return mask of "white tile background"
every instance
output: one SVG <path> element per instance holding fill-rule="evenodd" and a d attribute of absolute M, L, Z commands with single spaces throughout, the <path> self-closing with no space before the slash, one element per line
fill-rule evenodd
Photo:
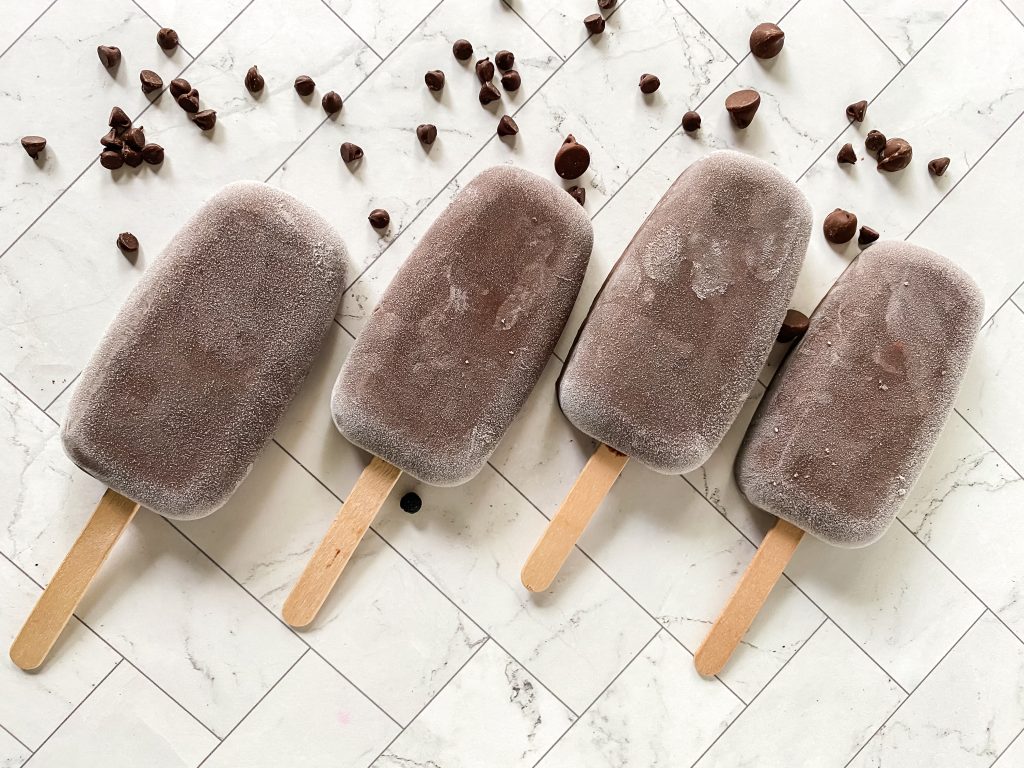
<path fill-rule="evenodd" d="M 1018 223 L 1024 203 L 1024 4 L 1019 0 L 622 0 L 601 37 L 588 38 L 580 19 L 597 10 L 595 0 L 203 0 L 0 0 L 0 642 L 8 644 L 103 490 L 64 457 L 57 434 L 70 386 L 123 297 L 187 214 L 222 184 L 243 177 L 270 181 L 314 205 L 335 223 L 351 249 L 350 288 L 321 357 L 278 433 L 229 505 L 204 521 L 176 524 L 142 513 L 121 542 L 42 671 L 31 676 L 0 663 L 0 767 L 40 766 L 730 766 L 998 766 L 1024 766 L 1024 405 L 1024 255 Z M 719 146 L 767 158 L 800 184 L 820 218 L 840 205 L 885 234 L 936 248 L 969 269 L 985 291 L 987 321 L 956 411 L 921 480 L 888 535 L 867 550 L 841 551 L 808 539 L 721 679 L 701 680 L 690 657 L 771 521 L 742 501 L 731 479 L 731 459 L 763 388 L 759 384 L 735 427 L 708 465 L 679 479 L 628 467 L 549 594 L 529 596 L 518 583 L 518 568 L 593 446 L 560 416 L 552 394 L 561 359 L 599 284 L 644 216 L 687 163 Z M 367 459 L 336 434 L 326 410 L 327 391 L 367 313 L 432 220 L 469 178 L 491 163 L 516 163 L 552 177 L 552 152 L 569 131 L 591 148 L 593 164 L 583 179 L 596 239 L 591 271 L 555 359 L 484 473 L 464 487 L 436 490 L 403 478 L 311 630 L 295 634 L 277 618 L 286 593 Z M 168 152 L 162 167 L 108 173 L 94 161 L 112 105 L 124 106 Z M 457 36 L 471 39 L 479 56 L 515 50 L 524 88 L 485 110 L 478 105 L 472 67 L 453 60 L 449 45 Z M 911 140 L 916 162 L 895 177 L 834 163 L 838 147 L 873 128 Z M 166 94 L 149 100 L 137 87 L 141 68 L 190 79 L 220 118 L 212 136 L 195 131 Z M 814 237 L 793 305 L 808 311 L 856 253 Z M 746 55 L 748 30 L 763 20 L 779 20 L 788 34 L 784 54 L 768 64 Z M 762 110 L 746 132 L 732 130 L 721 104 L 728 92 L 748 85 L 763 93 Z M 143 241 L 136 267 L 118 255 L 113 238 L 129 228 Z M 42 162 L 28 160 L 17 140 L 32 132 L 50 139 Z M 125 58 L 113 74 L 95 60 L 96 44 L 118 44 Z M 177 28 L 183 48 L 169 57 L 154 45 L 161 24 Z M 240 82 L 253 62 L 268 79 L 265 94 L 253 99 Z M 336 148 L 348 139 L 367 150 L 360 166 L 344 168 Z M 330 88 L 346 98 L 342 114 L 326 120 L 317 101 Z M 316 98 L 306 104 L 290 87 L 300 72 L 317 80 Z M 520 136 L 499 141 L 493 128 L 502 113 L 516 115 Z M 364 220 L 378 206 L 389 208 L 393 225 L 381 237 Z M 864 124 L 847 125 L 844 106 L 863 97 L 871 102 Z M 438 125 L 439 141 L 425 152 L 413 133 L 421 121 Z M 436 67 L 449 76 L 439 97 L 424 89 L 421 74 Z M 685 136 L 677 121 L 691 107 L 704 115 L 702 132 Z M 653 99 L 640 96 L 635 81 L 649 70 L 664 83 Z M 409 517 L 396 502 L 410 488 L 421 493 L 423 510 Z M 938 154 L 953 158 L 946 177 L 932 179 L 923 164 Z"/>

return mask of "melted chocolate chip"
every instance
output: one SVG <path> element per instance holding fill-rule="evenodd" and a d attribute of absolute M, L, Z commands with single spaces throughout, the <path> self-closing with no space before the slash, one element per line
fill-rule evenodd
<path fill-rule="evenodd" d="M 830 242 L 836 244 L 843 244 L 849 242 L 857 232 L 857 219 L 855 215 L 847 211 L 837 208 L 825 218 L 823 225 L 824 237 Z"/>
<path fill-rule="evenodd" d="M 590 160 L 590 154 L 586 147 L 576 141 L 573 135 L 569 134 L 557 152 L 554 162 L 555 171 L 563 179 L 575 179 L 582 175 L 589 168 Z"/>

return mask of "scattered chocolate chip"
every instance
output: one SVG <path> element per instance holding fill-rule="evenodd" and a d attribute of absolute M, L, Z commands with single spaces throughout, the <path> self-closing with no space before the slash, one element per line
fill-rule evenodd
<path fill-rule="evenodd" d="M 118 65 L 121 60 L 121 53 L 120 49 L 114 46 L 99 45 L 97 49 L 97 53 L 100 60 L 104 67 L 109 69 Z"/>
<path fill-rule="evenodd" d="M 168 87 L 173 97 L 176 99 L 180 96 L 188 93 L 192 90 L 189 82 L 182 78 L 173 79 Z M 250 72 L 255 69 L 253 67 Z"/>
<path fill-rule="evenodd" d="M 598 5 L 600 9 L 605 10 L 609 10 L 615 7 L 617 0 L 598 0 Z"/>
<path fill-rule="evenodd" d="M 407 492 L 400 498 L 400 508 L 404 511 L 410 514 L 415 514 L 420 510 L 422 505 L 421 498 L 414 492 Z"/>
<path fill-rule="evenodd" d="M 942 176 L 946 171 L 951 161 L 949 157 L 941 157 L 929 161 L 928 166 L 927 166 L 930 173 L 935 176 Z"/>
<path fill-rule="evenodd" d="M 111 170 L 115 170 L 122 167 L 124 160 L 120 151 L 105 150 L 100 155 L 100 162 L 103 167 Z"/>
<path fill-rule="evenodd" d="M 854 214 L 837 208 L 825 218 L 823 225 L 824 237 L 830 242 L 836 244 L 843 244 L 849 242 L 857 232 L 857 219 Z"/>
<path fill-rule="evenodd" d="M 868 104 L 867 100 L 861 100 L 846 107 L 846 116 L 849 121 L 863 122 L 865 117 Z"/>
<path fill-rule="evenodd" d="M 157 165 L 162 163 L 164 159 L 164 149 L 160 144 L 151 143 L 144 146 L 142 150 L 142 159 L 148 164 L 153 165 Z"/>
<path fill-rule="evenodd" d="M 603 16 L 599 13 L 594 13 L 584 18 L 583 23 L 590 34 L 600 34 L 604 32 L 606 27 L 606 22 Z"/>
<path fill-rule="evenodd" d="M 124 142 L 122 138 L 118 137 L 114 128 L 111 128 L 109 132 L 100 138 L 100 144 L 106 148 L 115 151 L 120 151 L 123 147 Z"/>
<path fill-rule="evenodd" d="M 125 147 L 122 152 L 122 156 L 125 164 L 131 167 L 137 167 L 141 165 L 143 161 L 142 155 L 139 151 L 129 147 Z"/>
<path fill-rule="evenodd" d="M 433 144 L 437 136 L 437 128 L 432 124 L 422 124 L 416 127 L 416 134 L 420 142 L 427 145 Z"/>
<path fill-rule="evenodd" d="M 37 159 L 39 155 L 46 147 L 46 138 L 34 135 L 29 135 L 21 138 L 21 144 L 28 155 L 33 159 Z"/>
<path fill-rule="evenodd" d="M 725 105 L 736 127 L 744 129 L 750 125 L 758 109 L 761 100 L 758 92 L 751 89 L 744 89 L 728 95 Z"/>
<path fill-rule="evenodd" d="M 554 162 L 555 171 L 563 179 L 576 179 L 586 172 L 590 163 L 590 154 L 586 147 L 576 141 L 573 135 L 569 134 L 556 154 Z"/>
<path fill-rule="evenodd" d="M 495 72 L 494 64 L 491 62 L 489 58 L 484 58 L 476 62 L 475 67 L 476 74 L 481 83 L 486 83 L 492 80 Z"/>
<path fill-rule="evenodd" d="M 294 90 L 301 96 L 306 97 L 311 95 L 315 88 L 315 83 L 312 78 L 306 75 L 299 75 L 294 82 Z"/>
<path fill-rule="evenodd" d="M 321 101 L 323 110 L 329 115 L 339 113 L 343 106 L 343 99 L 339 94 L 332 90 L 323 96 Z"/>
<path fill-rule="evenodd" d="M 500 93 L 496 87 L 490 82 L 486 82 L 481 86 L 479 94 L 479 101 L 483 106 L 500 99 Z"/>
<path fill-rule="evenodd" d="M 195 114 L 192 119 L 195 125 L 204 131 L 208 131 L 214 128 L 216 121 L 216 111 L 211 109 L 207 109 Z"/>
<path fill-rule="evenodd" d="M 376 229 L 382 229 L 387 227 L 390 222 L 390 214 L 385 210 L 380 208 L 372 210 L 368 217 L 368 220 L 372 227 Z"/>
<path fill-rule="evenodd" d="M 140 73 L 141 88 L 144 94 L 149 94 L 158 91 L 163 87 L 163 82 L 161 77 L 153 71 L 144 69 Z"/>
<path fill-rule="evenodd" d="M 122 131 L 131 126 L 131 120 L 125 112 L 120 107 L 116 106 L 111 111 L 108 121 L 108 125 L 118 131 Z"/>
<path fill-rule="evenodd" d="M 858 238 L 858 245 L 865 246 L 878 240 L 881 234 L 876 230 L 870 227 L 862 226 Z"/>
<path fill-rule="evenodd" d="M 696 111 L 689 111 L 684 114 L 681 123 L 684 131 L 689 132 L 697 131 L 701 125 L 701 117 Z"/>
<path fill-rule="evenodd" d="M 567 189 L 568 194 L 574 198 L 580 205 L 585 205 L 586 193 L 585 188 L 575 185 Z"/>
<path fill-rule="evenodd" d="M 341 145 L 340 149 L 341 157 L 346 164 L 361 159 L 364 155 L 362 148 L 355 144 L 346 142 Z"/>
<path fill-rule="evenodd" d="M 494 62 L 499 70 L 506 71 L 513 68 L 515 59 L 514 55 L 511 51 L 505 50 L 500 50 L 495 56 Z"/>
<path fill-rule="evenodd" d="M 857 161 L 857 155 L 853 148 L 851 143 L 845 143 L 837 155 L 837 162 L 841 164 L 855 164 Z"/>
<path fill-rule="evenodd" d="M 248 69 L 244 78 L 244 85 L 249 92 L 254 94 L 263 90 L 265 86 L 265 80 L 263 76 L 259 74 L 257 66 L 253 65 Z"/>
<path fill-rule="evenodd" d="M 517 70 L 511 69 L 502 75 L 501 80 L 502 87 L 509 92 L 517 91 L 521 86 L 521 77 Z"/>
<path fill-rule="evenodd" d="M 167 28 L 161 28 L 157 34 L 157 41 L 159 46 L 164 50 L 169 52 L 175 50 L 179 44 L 179 39 L 178 35 L 173 29 Z"/>
<path fill-rule="evenodd" d="M 474 50 L 472 44 L 467 39 L 459 39 L 454 42 L 452 49 L 454 57 L 461 61 L 466 61 L 472 56 Z"/>
<path fill-rule="evenodd" d="M 889 172 L 893 172 L 904 169 L 910 164 L 912 157 L 912 147 L 907 141 L 901 138 L 892 138 L 887 141 L 879 154 L 878 170 Z"/>
<path fill-rule="evenodd" d="M 180 108 L 186 112 L 192 114 L 198 113 L 199 109 L 199 92 L 195 89 L 191 89 L 189 92 L 178 97 L 176 101 Z"/>
<path fill-rule="evenodd" d="M 117 247 L 123 252 L 130 253 L 136 253 L 139 249 L 139 243 L 137 237 L 129 232 L 123 232 L 118 235 L 116 242 Z"/>
<path fill-rule="evenodd" d="M 876 155 L 882 150 L 886 143 L 886 137 L 880 131 L 874 130 L 870 130 L 865 139 L 865 146 L 868 151 Z"/>
<path fill-rule="evenodd" d="M 778 55 L 784 46 L 785 34 L 775 23 L 763 23 L 756 26 L 752 31 L 749 38 L 749 47 L 751 52 L 755 57 L 763 59 L 771 59 Z"/>
<path fill-rule="evenodd" d="M 145 138 L 144 128 L 140 126 L 132 128 L 125 132 L 124 137 L 124 141 L 128 146 L 140 152 L 144 147 L 146 143 Z"/>
<path fill-rule="evenodd" d="M 426 73 L 424 78 L 427 88 L 432 91 L 440 91 L 443 89 L 445 82 L 445 76 L 442 70 L 431 70 Z"/>
<path fill-rule="evenodd" d="M 503 115 L 499 121 L 497 127 L 497 136 L 510 136 L 518 134 L 519 128 L 513 118 L 507 115 Z"/>
<path fill-rule="evenodd" d="M 660 80 L 656 75 L 646 73 L 641 75 L 639 86 L 640 90 L 645 94 L 651 94 L 658 90 L 660 86 Z"/>
<path fill-rule="evenodd" d="M 788 343 L 801 337 L 805 334 L 809 327 L 809 318 L 803 313 L 794 309 L 788 309 L 776 339 L 779 343 Z"/>

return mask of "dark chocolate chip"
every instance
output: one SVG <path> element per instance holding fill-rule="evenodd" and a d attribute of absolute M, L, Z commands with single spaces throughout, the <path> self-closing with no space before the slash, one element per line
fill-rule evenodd
<path fill-rule="evenodd" d="M 249 92 L 254 94 L 263 90 L 265 86 L 265 80 L 263 76 L 259 74 L 257 65 L 253 65 L 248 69 L 244 78 L 244 85 Z"/>
<path fill-rule="evenodd" d="M 868 104 L 867 100 L 861 100 L 846 107 L 846 116 L 849 121 L 863 122 L 865 117 Z"/>
<path fill-rule="evenodd" d="M 124 140 L 118 136 L 114 128 L 111 128 L 109 132 L 103 136 L 100 140 L 101 145 L 108 149 L 115 151 L 119 151 L 123 148 Z"/>
<path fill-rule="evenodd" d="M 501 80 L 502 87 L 509 92 L 517 91 L 521 86 L 521 77 L 517 70 L 511 69 L 502 75 Z"/>
<path fill-rule="evenodd" d="M 481 87 L 479 93 L 479 100 L 482 106 L 498 100 L 501 98 L 500 93 L 496 87 L 491 82 L 486 82 Z"/>
<path fill-rule="evenodd" d="M 400 498 L 400 508 L 404 511 L 410 514 L 415 514 L 421 509 L 422 505 L 421 498 L 414 492 L 407 492 Z"/>
<path fill-rule="evenodd" d="M 865 146 L 868 151 L 876 155 L 882 150 L 886 143 L 886 137 L 880 131 L 874 130 L 870 130 L 865 139 Z"/>
<path fill-rule="evenodd" d="M 878 240 L 881 234 L 876 230 L 870 227 L 862 226 L 858 238 L 858 244 L 862 246 L 868 245 Z"/>
<path fill-rule="evenodd" d="M 39 155 L 46 147 L 46 138 L 35 135 L 29 135 L 21 138 L 21 144 L 28 155 L 33 159 L 37 159 Z"/>
<path fill-rule="evenodd" d="M 590 34 L 600 34 L 604 32 L 606 27 L 606 22 L 603 16 L 599 13 L 594 13 L 584 18 L 583 23 Z"/>
<path fill-rule="evenodd" d="M 424 80 L 428 89 L 432 91 L 441 91 L 445 84 L 445 76 L 442 70 L 432 70 L 425 73 Z"/>
<path fill-rule="evenodd" d="M 841 164 L 855 164 L 857 161 L 857 155 L 853 148 L 851 143 L 845 143 L 837 155 L 837 162 Z"/>
<path fill-rule="evenodd" d="M 928 166 L 927 166 L 930 173 L 935 176 L 942 176 L 946 171 L 950 163 L 950 157 L 941 157 L 929 161 Z"/>
<path fill-rule="evenodd" d="M 784 46 L 785 34 L 775 23 L 763 23 L 756 26 L 752 31 L 749 38 L 749 47 L 751 52 L 755 57 L 763 59 L 771 59 L 778 55 Z"/>
<path fill-rule="evenodd" d="M 511 69 L 514 65 L 515 58 L 513 52 L 506 50 L 500 50 L 495 56 L 494 62 L 498 68 L 503 71 Z"/>
<path fill-rule="evenodd" d="M 100 162 L 103 167 L 111 170 L 115 170 L 119 168 L 124 164 L 124 160 L 120 151 L 105 150 L 100 155 Z"/>
<path fill-rule="evenodd" d="M 454 42 L 452 49 L 454 57 L 461 61 L 466 61 L 472 56 L 474 50 L 472 45 L 467 39 L 459 39 Z"/>
<path fill-rule="evenodd" d="M 161 164 L 164 159 L 164 148 L 159 144 L 151 143 L 144 146 L 142 153 L 142 158 L 147 164 L 156 165 Z"/>
<path fill-rule="evenodd" d="M 118 65 L 121 60 L 121 53 L 120 49 L 114 46 L 99 45 L 97 49 L 97 53 L 100 60 L 104 67 L 109 69 Z"/>
<path fill-rule="evenodd" d="M 689 111 L 684 114 L 681 124 L 685 132 L 691 132 L 697 131 L 701 125 L 701 117 L 696 111 Z"/>
<path fill-rule="evenodd" d="M 809 327 L 809 318 L 803 313 L 794 309 L 788 309 L 776 339 L 779 343 L 788 343 L 801 337 L 805 334 Z"/>
<path fill-rule="evenodd" d="M 199 93 L 195 88 L 190 91 L 178 97 L 176 101 L 180 108 L 191 114 L 199 113 Z"/>
<path fill-rule="evenodd" d="M 824 237 L 830 242 L 836 244 L 843 244 L 849 242 L 857 232 L 857 219 L 855 215 L 847 211 L 837 208 L 825 218 L 823 225 Z"/>
<path fill-rule="evenodd" d="M 598 0 L 598 5 L 600 9 L 605 10 L 609 10 L 615 7 L 617 0 Z"/>
<path fill-rule="evenodd" d="M 173 97 L 176 99 L 180 96 L 188 93 L 192 90 L 189 82 L 182 78 L 173 79 L 168 87 Z"/>
<path fill-rule="evenodd" d="M 142 126 L 132 128 L 125 132 L 124 137 L 124 142 L 130 147 L 138 151 L 142 150 L 146 143 L 144 129 Z"/>
<path fill-rule="evenodd" d="M 204 131 L 208 131 L 214 128 L 216 121 L 216 111 L 211 109 L 207 109 L 195 114 L 192 119 L 195 125 Z"/>
<path fill-rule="evenodd" d="M 385 210 L 380 208 L 372 210 L 368 217 L 368 220 L 372 227 L 376 229 L 382 229 L 387 227 L 390 222 L 390 214 Z"/>
<path fill-rule="evenodd" d="M 158 91 L 163 87 L 163 82 L 161 77 L 156 73 L 150 70 L 145 69 L 140 72 L 141 89 L 143 93 L 148 94 Z"/>
<path fill-rule="evenodd" d="M 660 80 L 656 75 L 646 73 L 641 75 L 639 86 L 640 90 L 645 94 L 651 94 L 658 90 L 660 86 Z"/>
<path fill-rule="evenodd" d="M 332 115 L 340 112 L 343 106 L 343 99 L 339 94 L 332 90 L 325 94 L 321 101 L 323 110 L 329 115 Z"/>
<path fill-rule="evenodd" d="M 159 46 L 166 51 L 173 51 L 179 46 L 179 39 L 178 35 L 173 29 L 167 28 L 161 28 L 157 34 L 157 41 Z"/>
<path fill-rule="evenodd" d="M 568 194 L 574 198 L 580 205 L 585 205 L 586 193 L 585 188 L 575 185 L 567 189 Z"/>
<path fill-rule="evenodd" d="M 476 74 L 481 83 L 486 83 L 492 80 L 495 72 L 494 64 L 491 62 L 489 58 L 484 58 L 476 62 L 475 67 Z"/>
<path fill-rule="evenodd" d="M 294 90 L 301 96 L 306 97 L 311 95 L 315 88 L 315 83 L 312 78 L 306 75 L 299 75 L 294 82 Z"/>
<path fill-rule="evenodd" d="M 736 127 L 744 129 L 750 125 L 758 109 L 761 100 L 758 92 L 751 89 L 745 89 L 729 94 L 724 104 Z"/>
<path fill-rule="evenodd" d="M 892 138 L 887 141 L 879 154 L 878 170 L 889 172 L 893 172 L 904 169 L 910 164 L 912 157 L 912 147 L 907 141 L 901 138 Z"/>
<path fill-rule="evenodd" d="M 437 136 L 437 128 L 432 124 L 422 124 L 416 127 L 416 135 L 420 142 L 427 145 L 433 144 Z"/>
<path fill-rule="evenodd" d="M 557 152 L 554 162 L 555 171 L 563 179 L 575 179 L 585 173 L 590 163 L 590 154 L 586 147 L 576 141 L 573 135 L 569 134 Z"/>
<path fill-rule="evenodd" d="M 123 232 L 118 235 L 116 242 L 117 247 L 123 252 L 133 253 L 139 251 L 139 243 L 137 238 L 131 232 Z"/>
<path fill-rule="evenodd" d="M 111 112 L 108 121 L 108 125 L 118 131 L 122 131 L 130 127 L 132 121 L 124 111 L 116 105 Z"/>
<path fill-rule="evenodd" d="M 364 155 L 362 148 L 355 144 L 346 142 L 341 145 L 340 149 L 341 157 L 345 163 L 349 163 L 361 159 Z"/>
<path fill-rule="evenodd" d="M 122 152 L 122 156 L 126 165 L 133 167 L 137 167 L 142 164 L 143 160 L 141 152 L 129 147 L 125 147 Z"/>
<path fill-rule="evenodd" d="M 517 123 L 509 115 L 504 115 L 499 121 L 497 127 L 497 136 L 509 136 L 516 135 L 519 131 Z"/>

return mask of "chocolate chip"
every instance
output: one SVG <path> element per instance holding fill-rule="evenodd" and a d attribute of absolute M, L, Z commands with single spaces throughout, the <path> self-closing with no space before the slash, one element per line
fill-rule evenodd
<path fill-rule="evenodd" d="M 132 121 L 124 111 L 116 105 L 111 112 L 108 121 L 108 125 L 118 131 L 122 131 L 130 127 Z"/>
<path fill-rule="evenodd" d="M 323 110 L 329 115 L 339 113 L 343 106 L 343 99 L 339 94 L 332 90 L 323 96 L 321 101 Z"/>
<path fill-rule="evenodd" d="M 585 188 L 575 185 L 566 190 L 570 196 L 571 196 L 581 205 L 585 205 L 586 193 Z"/>
<path fill-rule="evenodd" d="M 876 230 L 870 227 L 862 226 L 858 238 L 858 245 L 865 246 L 878 240 L 881 234 Z"/>
<path fill-rule="evenodd" d="M 876 155 L 882 150 L 886 143 L 886 137 L 880 131 L 874 130 L 870 130 L 865 139 L 865 146 L 868 151 Z"/>
<path fill-rule="evenodd" d="M 37 159 L 39 155 L 46 147 L 46 138 L 34 135 L 29 135 L 21 138 L 21 144 L 28 155 L 33 159 Z"/>
<path fill-rule="evenodd" d="M 112 170 L 120 169 L 124 164 L 124 160 L 121 153 L 107 149 L 100 154 L 100 162 L 103 167 Z"/>
<path fill-rule="evenodd" d="M 372 210 L 368 217 L 368 220 L 372 227 L 376 229 L 382 229 L 387 227 L 390 222 L 390 214 L 385 210 L 380 208 Z"/>
<path fill-rule="evenodd" d="M 573 135 L 569 134 L 557 152 L 554 162 L 555 171 L 563 179 L 576 179 L 586 172 L 590 163 L 590 154 L 586 147 L 576 141 Z"/>
<path fill-rule="evenodd" d="M 479 93 L 479 100 L 482 105 L 486 105 L 501 98 L 500 93 L 496 87 L 491 82 L 486 82 L 481 87 Z"/>
<path fill-rule="evenodd" d="M 248 69 L 244 78 L 244 85 L 249 92 L 254 94 L 263 90 L 265 86 L 265 79 L 259 74 L 257 66 L 253 65 Z"/>
<path fill-rule="evenodd" d="M 134 253 L 139 250 L 139 243 L 137 238 L 131 232 L 123 232 L 118 235 L 116 242 L 117 247 L 123 252 Z"/>
<path fill-rule="evenodd" d="M 617 0 L 598 0 L 598 5 L 600 9 L 605 10 L 609 10 L 615 7 Z"/>
<path fill-rule="evenodd" d="M 294 90 L 301 96 L 306 97 L 311 95 L 315 88 L 315 83 L 312 78 L 306 75 L 299 75 L 294 82 Z"/>
<path fill-rule="evenodd" d="M 928 166 L 927 166 L 930 173 L 935 176 L 942 176 L 946 171 L 950 163 L 950 157 L 941 157 L 929 161 Z"/>
<path fill-rule="evenodd" d="M 498 68 L 503 71 L 511 69 L 514 65 L 515 58 L 513 52 L 506 50 L 500 50 L 495 56 L 494 62 Z"/>
<path fill-rule="evenodd" d="M 466 61 L 472 56 L 474 50 L 472 44 L 467 39 L 459 39 L 454 42 L 452 49 L 454 57 L 461 61 Z"/>
<path fill-rule="evenodd" d="M 912 147 L 907 141 L 901 138 L 894 138 L 887 141 L 879 154 L 878 170 L 889 172 L 893 172 L 904 169 L 910 164 L 912 157 Z"/>
<path fill-rule="evenodd" d="M 104 67 L 109 69 L 117 66 L 121 60 L 121 53 L 120 49 L 114 46 L 99 45 L 97 49 L 97 53 L 100 60 Z"/>
<path fill-rule="evenodd" d="M 163 82 L 161 77 L 153 71 L 144 69 L 140 73 L 141 88 L 144 94 L 149 94 L 158 91 L 163 87 Z"/>
<path fill-rule="evenodd" d="M 509 136 L 516 135 L 519 130 L 518 126 L 511 116 L 505 115 L 499 120 L 497 127 L 497 136 Z"/>
<path fill-rule="evenodd" d="M 161 28 L 157 34 L 157 41 L 159 46 L 164 50 L 169 52 L 175 50 L 179 44 L 179 39 L 178 35 L 173 29 L 167 28 Z"/>
<path fill-rule="evenodd" d="M 415 514 L 421 509 L 422 503 L 420 498 L 415 492 L 408 492 L 400 498 L 400 508 L 404 511 L 410 514 Z"/>
<path fill-rule="evenodd" d="M 164 148 L 159 144 L 151 143 L 144 146 L 142 153 L 143 160 L 148 164 L 153 165 L 157 165 L 162 163 L 164 159 Z"/>
<path fill-rule="evenodd" d="M 111 128 L 109 132 L 103 136 L 100 140 L 101 145 L 108 149 L 119 152 L 123 147 L 124 142 L 122 138 L 118 137 L 114 128 Z"/>
<path fill-rule="evenodd" d="M 837 162 L 841 164 L 855 164 L 857 161 L 857 155 L 853 148 L 851 143 L 845 143 L 837 155 Z"/>
<path fill-rule="evenodd" d="M 129 147 L 125 147 L 122 152 L 122 157 L 126 165 L 133 167 L 137 167 L 141 165 L 143 161 L 142 155 L 139 151 Z"/>
<path fill-rule="evenodd" d="M 437 128 L 432 124 L 422 124 L 416 127 L 416 134 L 420 142 L 427 145 L 433 144 L 437 136 Z"/>
<path fill-rule="evenodd" d="M 211 109 L 207 109 L 195 114 L 192 119 L 195 125 L 204 131 L 208 131 L 214 128 L 216 121 L 216 111 Z"/>
<path fill-rule="evenodd" d="M 521 77 L 517 70 L 511 69 L 502 75 L 501 80 L 502 87 L 509 92 L 517 91 L 521 86 Z"/>
<path fill-rule="evenodd" d="M 779 343 L 788 343 L 803 336 L 809 328 L 809 318 L 803 313 L 794 309 L 788 309 L 776 339 Z"/>
<path fill-rule="evenodd" d="M 861 100 L 846 107 L 846 116 L 849 121 L 863 122 L 865 117 L 868 104 L 867 100 Z"/>
<path fill-rule="evenodd" d="M 445 76 L 442 70 L 431 70 L 426 73 L 424 78 L 427 88 L 432 91 L 440 91 L 443 89 L 445 82 Z"/>
<path fill-rule="evenodd" d="M 775 23 L 763 23 L 756 26 L 752 31 L 749 38 L 750 51 L 755 57 L 763 59 L 771 59 L 778 55 L 784 46 L 785 34 Z"/>
<path fill-rule="evenodd" d="M 364 155 L 362 148 L 355 144 L 346 142 L 341 145 L 340 149 L 341 157 L 346 164 L 361 159 Z"/>
<path fill-rule="evenodd" d="M 140 126 L 132 128 L 125 132 L 124 137 L 124 141 L 128 146 L 140 152 L 144 147 L 146 143 L 145 138 L 144 128 Z"/>
<path fill-rule="evenodd" d="M 606 22 L 603 16 L 599 13 L 594 13 L 584 18 L 583 23 L 590 34 L 600 34 L 604 32 L 606 27 Z"/>
<path fill-rule="evenodd" d="M 182 78 L 177 78 L 172 80 L 169 86 L 170 91 L 173 97 L 176 99 L 180 96 L 188 93 L 192 90 L 189 82 Z"/>
<path fill-rule="evenodd" d="M 191 114 L 196 114 L 199 110 L 199 93 L 195 88 L 190 91 L 178 97 L 176 101 L 180 108 Z"/>
<path fill-rule="evenodd" d="M 681 123 L 684 131 L 689 132 L 697 131 L 701 125 L 701 117 L 696 111 L 688 111 L 683 116 Z"/>
<path fill-rule="evenodd" d="M 724 104 L 736 127 L 744 130 L 751 123 L 758 109 L 761 100 L 758 92 L 751 89 L 745 89 L 729 94 Z"/>
<path fill-rule="evenodd" d="M 476 74 L 481 83 L 486 83 L 492 80 L 495 72 L 494 64 L 491 62 L 489 58 L 484 58 L 476 62 L 475 67 Z"/>
<path fill-rule="evenodd" d="M 645 94 L 651 94 L 658 90 L 660 86 L 660 80 L 656 75 L 646 73 L 641 75 L 639 86 L 640 90 Z"/>
<path fill-rule="evenodd" d="M 849 242 L 857 232 L 857 219 L 855 215 L 847 211 L 837 208 L 825 218 L 823 225 L 824 237 L 830 242 L 836 244 L 843 244 Z"/>

